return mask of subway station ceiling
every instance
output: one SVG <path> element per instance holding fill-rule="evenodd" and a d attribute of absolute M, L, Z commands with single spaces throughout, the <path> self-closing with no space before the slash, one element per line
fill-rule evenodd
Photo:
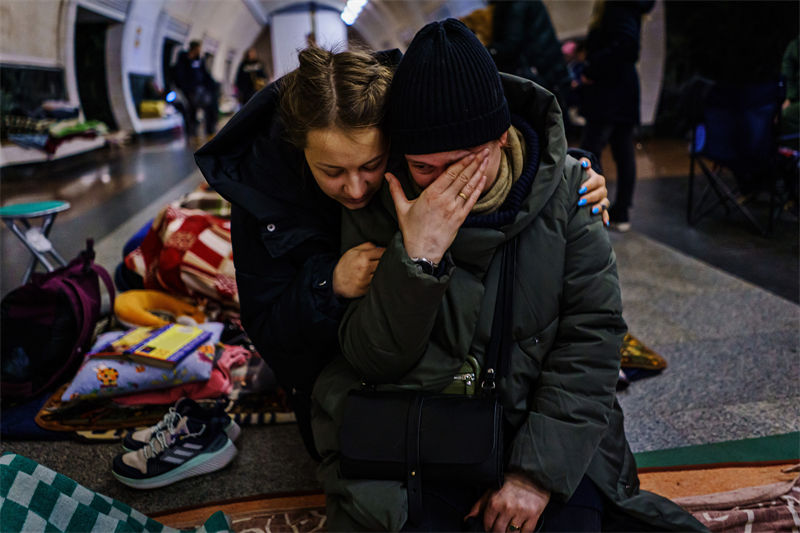
<path fill-rule="evenodd" d="M 351 27 L 355 34 L 361 37 L 372 49 L 383 49 L 395 47 L 405 48 L 415 33 L 427 22 L 448 17 L 459 17 L 486 5 L 483 0 L 370 0 L 363 3 L 363 7 Z M 268 24 L 272 13 L 295 7 L 308 7 L 313 5 L 318 9 L 331 9 L 343 12 L 348 2 L 339 0 L 325 0 L 304 3 L 293 0 L 244 0 L 263 24 Z"/>
<path fill-rule="evenodd" d="M 419 29 L 428 22 L 449 17 L 461 17 L 475 10 L 486 6 L 486 0 L 349 0 L 363 6 L 351 27 L 351 33 L 363 39 L 368 46 L 374 49 L 384 49 L 396 47 L 404 49 Z M 585 35 L 587 23 L 591 13 L 593 0 L 542 0 L 546 5 L 558 37 L 562 39 Z M 347 0 L 318 0 L 314 2 L 298 2 L 298 0 L 241 0 L 249 7 L 251 12 L 260 23 L 265 26 L 270 24 L 270 18 L 273 13 L 293 8 L 307 8 L 314 6 L 318 9 L 331 9 L 342 13 L 348 3 Z"/>

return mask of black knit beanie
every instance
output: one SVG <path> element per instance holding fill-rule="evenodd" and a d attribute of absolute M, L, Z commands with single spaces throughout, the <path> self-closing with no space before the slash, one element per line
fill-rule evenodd
<path fill-rule="evenodd" d="M 464 24 L 454 18 L 428 24 L 416 34 L 395 73 L 388 96 L 387 123 L 394 151 L 406 154 L 426 154 L 474 147 L 499 138 L 510 127 L 510 115 L 497 69 L 487 50 Z"/>

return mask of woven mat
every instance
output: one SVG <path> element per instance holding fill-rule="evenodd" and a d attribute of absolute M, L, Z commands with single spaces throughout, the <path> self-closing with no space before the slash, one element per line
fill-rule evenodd
<path fill-rule="evenodd" d="M 729 491 L 747 487 L 752 487 L 790 481 L 797 477 L 797 472 L 783 472 L 788 468 L 798 463 L 783 463 L 785 464 L 705 468 L 706 469 L 674 470 L 640 473 L 639 475 L 641 488 L 658 494 L 671 499 Z"/>
<path fill-rule="evenodd" d="M 109 441 L 120 440 L 130 431 L 150 426 L 161 420 L 170 405 L 148 405 L 129 407 L 117 405 L 110 398 L 91 401 L 61 402 L 61 397 L 68 384 L 63 384 L 45 403 L 35 418 L 36 424 L 45 429 L 53 431 L 74 432 L 75 436 L 81 440 L 94 441 Z M 285 393 L 281 389 L 271 394 L 245 396 L 232 402 L 228 409 L 230 415 L 240 426 L 292 423 L 296 421 L 294 413 L 289 407 Z M 199 400 L 200 404 L 213 400 Z"/>
<path fill-rule="evenodd" d="M 191 528 L 203 523 L 212 514 L 219 509 L 225 512 L 230 519 L 234 532 L 291 532 L 303 533 L 315 531 L 326 531 L 325 498 L 322 493 L 313 493 L 287 496 L 266 497 L 230 503 L 211 505 L 162 514 L 154 515 L 159 522 L 181 529 Z"/>

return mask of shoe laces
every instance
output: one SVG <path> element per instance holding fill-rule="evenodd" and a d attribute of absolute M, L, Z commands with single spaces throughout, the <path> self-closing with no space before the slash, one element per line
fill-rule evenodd
<path fill-rule="evenodd" d="M 164 415 L 163 419 L 156 424 L 151 435 L 167 430 L 170 434 L 174 433 L 183 416 L 178 413 L 174 407 L 170 407 L 168 412 Z"/>
<path fill-rule="evenodd" d="M 168 449 L 174 442 L 178 440 L 175 436 L 177 432 L 177 426 L 181 419 L 183 419 L 182 415 L 175 413 L 178 421 L 173 426 L 169 426 L 169 432 L 162 430 L 156 432 L 151 438 L 148 443 L 143 449 L 143 454 L 145 459 L 154 458 Z M 206 424 L 202 424 L 201 428 L 197 432 L 191 433 L 186 433 L 181 436 L 183 438 L 188 438 L 202 435 L 206 428 Z"/>

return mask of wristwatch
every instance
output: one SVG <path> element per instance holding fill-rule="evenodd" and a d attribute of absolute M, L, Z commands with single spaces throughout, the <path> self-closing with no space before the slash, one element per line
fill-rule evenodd
<path fill-rule="evenodd" d="M 437 271 L 439 264 L 434 262 L 428 258 L 422 257 L 411 257 L 410 259 L 416 264 L 420 272 L 430 275 L 434 275 Z"/>

